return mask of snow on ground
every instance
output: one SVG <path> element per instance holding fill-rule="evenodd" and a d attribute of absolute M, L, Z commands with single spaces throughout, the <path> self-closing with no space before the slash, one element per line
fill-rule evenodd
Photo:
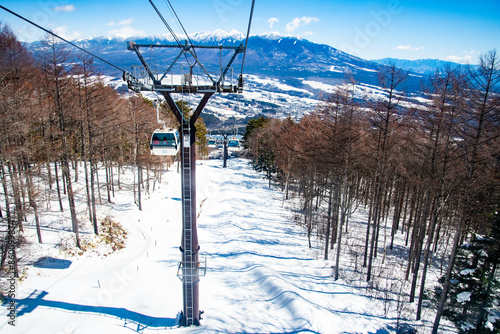
<path fill-rule="evenodd" d="M 294 91 L 298 92 L 303 93 L 306 95 L 313 95 L 312 93 L 304 89 L 300 89 L 283 83 L 278 79 L 272 78 L 267 78 L 254 75 L 247 75 L 247 80 L 251 81 L 256 84 L 258 84 L 262 86 L 267 86 L 265 85 L 273 86 L 277 88 L 282 91 Z"/>
<path fill-rule="evenodd" d="M 60 232 L 60 225 L 69 221 L 58 220 L 54 203 L 52 214 L 43 216 L 44 245 L 37 244 L 33 225 L 28 225 L 26 235 L 31 244 L 26 258 L 33 263 L 44 256 L 52 257 L 30 266 L 26 278 L 17 288 L 17 315 L 15 328 L 7 324 L 7 307 L 0 308 L 0 332 L 8 333 L 184 333 L 394 333 L 396 319 L 393 315 L 385 316 L 382 302 L 365 295 L 365 290 L 356 288 L 342 280 L 335 282 L 332 278 L 331 261 L 318 260 L 314 251 L 309 250 L 304 230 L 293 222 L 291 210 L 282 206 L 282 194 L 277 190 L 268 188 L 268 182 L 242 159 L 232 159 L 225 170 L 220 160 L 200 161 L 197 168 L 198 227 L 202 258 L 207 257 L 208 272 L 200 281 L 200 309 L 205 311 L 201 327 L 177 328 L 179 312 L 182 308 L 182 285 L 176 274 L 181 255 L 179 249 L 181 234 L 181 198 L 180 176 L 174 169 L 164 172 L 162 184 L 144 200 L 142 212 L 138 210 L 130 190 L 117 192 L 113 202 L 100 208 L 99 217 L 110 215 L 128 231 L 127 247 L 106 256 L 96 251 L 76 257 L 58 251 L 61 240 L 72 241 L 70 232 Z M 82 203 L 79 218 L 85 220 L 84 207 Z M 92 231 L 88 223 L 82 223 L 84 231 Z"/>
<path fill-rule="evenodd" d="M 304 80 L 303 79 L 302 84 L 308 85 L 315 89 L 319 89 L 323 91 L 328 93 L 332 93 L 336 91 L 337 89 L 337 85 L 331 85 L 316 81 L 308 80 Z"/>

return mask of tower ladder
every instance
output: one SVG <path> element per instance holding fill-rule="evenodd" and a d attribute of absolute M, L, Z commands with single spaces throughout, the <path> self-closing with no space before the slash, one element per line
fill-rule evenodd
<path fill-rule="evenodd" d="M 183 232 L 183 260 L 181 265 L 182 269 L 182 274 L 184 301 L 184 321 L 185 326 L 198 325 L 194 323 L 198 317 L 195 313 L 194 308 L 194 285 L 197 281 L 197 275 L 196 271 L 197 263 L 197 250 L 193 250 L 192 202 L 191 171 L 191 132 L 188 124 L 183 124 L 182 129 L 183 136 L 182 155 L 182 177 L 183 207 L 183 221 L 184 225 Z"/>

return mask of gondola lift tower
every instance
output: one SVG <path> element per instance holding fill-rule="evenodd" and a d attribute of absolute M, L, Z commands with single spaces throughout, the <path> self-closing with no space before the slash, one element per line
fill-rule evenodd
<path fill-rule="evenodd" d="M 158 129 L 153 133 L 150 144 L 153 155 L 175 155 L 180 146 L 182 167 L 181 171 L 182 191 L 182 230 L 181 245 L 182 259 L 179 265 L 178 274 L 183 283 L 183 309 L 180 326 L 200 325 L 199 294 L 198 282 L 202 272 L 206 271 L 206 266 L 201 268 L 198 255 L 199 249 L 196 221 L 196 157 L 195 146 L 196 130 L 195 123 L 211 96 L 216 93 L 243 93 L 243 69 L 252 19 L 255 1 L 252 0 L 250 15 L 245 45 L 233 46 L 220 46 L 194 45 L 191 41 L 170 3 L 170 0 L 166 0 L 188 39 L 182 44 L 153 2 L 149 1 L 176 41 L 176 44 L 140 44 L 133 42 L 127 42 L 127 49 L 136 53 L 142 65 L 138 70 L 139 75 L 132 75 L 113 64 L 24 17 L 0 5 L 0 8 L 74 47 L 115 68 L 123 73 L 123 78 L 127 83 L 129 88 L 138 93 L 145 91 L 158 93 L 164 96 L 180 125 L 180 133 L 173 129 Z M 161 76 L 153 71 L 140 51 L 141 48 L 158 49 L 178 49 L 179 53 Z M 200 61 L 196 53 L 195 49 L 204 50 L 210 49 L 219 50 L 220 56 L 223 50 L 234 51 L 225 68 L 221 66 L 219 75 L 211 75 Z M 186 120 L 171 96 L 175 93 L 186 94 L 204 94 L 190 119 Z M 189 66 L 189 71 L 181 74 L 180 83 L 164 83 L 167 76 L 172 76 L 174 68 L 183 55 Z M 236 84 L 232 82 L 227 83 L 226 77 L 234 61 L 239 54 L 243 55 L 240 74 Z M 202 83 L 193 81 L 193 70 L 197 66 L 209 80 Z M 165 147 L 155 143 L 156 141 L 163 142 Z M 195 61 L 192 65 L 189 61 L 189 56 Z"/>
<path fill-rule="evenodd" d="M 237 46 L 209 45 L 193 45 L 181 22 L 182 28 L 186 34 L 187 40 L 182 43 L 175 34 L 151 0 L 151 4 L 177 42 L 170 44 L 140 44 L 131 41 L 127 42 L 127 49 L 136 53 L 142 65 L 137 73 L 142 73 L 142 75 L 135 75 L 124 72 L 123 77 L 130 89 L 136 92 L 155 92 L 163 96 L 179 123 L 182 195 L 182 232 L 180 249 L 182 254 L 182 258 L 177 273 L 182 282 L 183 290 L 183 308 L 180 326 L 200 325 L 201 313 L 199 307 L 199 281 L 206 271 L 206 266 L 201 266 L 198 253 L 200 249 L 197 232 L 196 183 L 196 152 L 195 148 L 196 130 L 195 123 L 212 95 L 216 93 L 243 93 L 243 68 L 255 1 L 252 2 L 245 45 L 241 44 Z M 177 50 L 178 54 L 163 73 L 155 73 L 143 55 L 140 49 L 158 50 Z M 232 54 L 224 67 L 220 63 L 220 72 L 216 75 L 210 74 L 197 55 L 196 50 L 206 51 L 211 50 L 218 51 L 222 61 L 222 51 Z M 174 100 L 171 94 L 201 94 L 202 97 L 190 118 L 186 119 Z M 231 67 L 238 55 L 242 55 L 241 72 L 236 81 L 226 79 Z M 180 79 L 174 83 L 174 70 L 184 59 L 187 64 L 188 71 L 181 72 Z M 200 71 L 203 80 L 196 80 L 194 73 L 195 68 Z M 170 5 L 173 12 L 180 24 L 179 19 Z"/>

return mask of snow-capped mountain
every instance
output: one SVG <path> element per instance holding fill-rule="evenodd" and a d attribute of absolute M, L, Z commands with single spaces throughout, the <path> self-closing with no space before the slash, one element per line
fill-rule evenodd
<path fill-rule="evenodd" d="M 380 65 L 348 54 L 327 45 L 317 44 L 304 39 L 276 34 L 268 34 L 259 36 L 250 36 L 248 43 L 248 49 L 245 62 L 245 73 L 252 74 L 262 74 L 280 77 L 306 77 L 313 76 L 328 79 L 344 79 L 344 72 L 348 71 L 359 77 L 358 81 L 373 81 Z M 133 41 L 139 44 L 175 44 L 174 38 L 169 34 L 149 37 L 128 38 L 127 40 L 120 38 L 102 37 L 78 40 L 76 44 L 120 67 L 127 70 L 133 65 L 141 64 L 135 53 L 127 50 L 126 41 Z M 244 34 L 235 30 L 227 32 L 219 29 L 213 32 L 199 32 L 190 36 L 191 42 L 201 45 L 222 45 L 237 46 L 245 42 Z M 219 55 L 216 51 L 213 55 L 206 55 L 205 64 L 219 65 Z M 169 62 L 157 56 L 155 60 L 158 67 L 166 67 Z M 97 64 L 105 74 L 112 74 L 113 69 L 103 64 Z M 39 45 L 39 42 L 31 43 L 30 47 L 35 48 Z M 178 36 L 183 44 L 186 36 Z"/>
<path fill-rule="evenodd" d="M 454 62 L 435 59 L 426 59 L 410 60 L 391 58 L 382 58 L 384 59 L 373 60 L 371 61 L 381 64 L 390 64 L 392 63 L 401 68 L 403 68 L 419 74 L 430 75 L 434 73 L 436 69 L 443 68 L 446 66 L 455 67 L 460 67 L 465 66 Z"/>
<path fill-rule="evenodd" d="M 311 75 L 328 79 L 344 79 L 344 72 L 350 72 L 358 77 L 360 81 L 372 81 L 375 77 L 380 65 L 348 54 L 327 45 L 313 43 L 304 39 L 276 34 L 268 34 L 259 36 L 250 36 L 248 43 L 248 49 L 245 62 L 245 73 L 270 75 L 280 77 L 307 77 Z M 141 64 L 135 53 L 127 50 L 126 41 L 133 41 L 139 44 L 175 44 L 175 40 L 169 35 L 157 35 L 159 36 L 132 38 L 127 39 L 104 37 L 80 40 L 75 42 L 80 46 L 101 57 L 127 70 L 133 65 Z M 235 30 L 227 32 L 221 30 L 217 30 L 213 32 L 201 32 L 193 34 L 190 38 L 193 43 L 200 45 L 214 45 L 237 46 L 245 43 L 245 35 Z M 219 52 L 211 54 L 206 53 L 200 58 L 206 67 L 213 65 L 219 66 Z M 162 63 L 163 59 L 156 56 L 156 65 L 160 67 L 166 67 L 169 62 Z M 101 68 L 107 74 L 114 70 L 102 64 Z M 183 44 L 186 36 L 178 36 Z M 203 54 L 203 50 L 196 52 Z"/>
<path fill-rule="evenodd" d="M 346 80 L 346 73 L 350 73 L 358 81 L 357 92 L 359 98 L 377 98 L 384 94 L 378 85 L 378 72 L 384 65 L 356 57 L 327 45 L 313 43 L 305 39 L 273 33 L 250 37 L 244 65 L 245 90 L 243 96 L 225 95 L 215 95 L 207 106 L 205 114 L 211 113 L 219 119 L 234 119 L 244 123 L 246 118 L 264 114 L 281 117 L 289 116 L 299 118 L 306 113 L 314 109 L 318 102 Z M 167 44 L 174 45 L 178 42 L 170 35 L 157 35 L 159 36 L 131 38 L 126 39 L 120 38 L 102 37 L 79 40 L 74 43 L 117 66 L 133 74 L 133 68 L 142 64 L 134 51 L 127 50 L 127 41 L 132 41 L 138 44 L 155 45 Z M 200 32 L 189 36 L 193 45 L 212 46 L 232 46 L 236 47 L 245 43 L 245 35 L 235 30 L 228 31 L 218 30 L 212 32 Z M 179 54 L 179 48 L 141 48 L 144 58 L 154 72 L 163 73 Z M 198 48 L 195 53 L 206 69 L 216 77 L 234 53 L 234 50 L 210 50 Z M 102 62 L 96 61 L 95 65 L 117 89 L 126 90 L 126 85 L 121 79 L 122 73 Z M 414 74 L 408 77 L 405 88 L 410 92 L 417 92 L 425 75 Z M 242 56 L 238 55 L 226 80 L 235 80 L 241 72 Z M 189 71 L 188 63 L 181 56 L 176 71 Z M 30 43 L 29 48 L 36 50 L 40 43 Z M 178 36 L 182 43 L 186 43 L 185 36 Z"/>

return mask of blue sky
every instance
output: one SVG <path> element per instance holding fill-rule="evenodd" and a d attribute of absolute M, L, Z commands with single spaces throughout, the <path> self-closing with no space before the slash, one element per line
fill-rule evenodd
<path fill-rule="evenodd" d="M 317 43 L 327 44 L 365 59 L 376 59 L 388 57 L 408 59 L 418 59 L 433 58 L 475 63 L 480 53 L 493 49 L 500 50 L 500 0 L 459 1 L 421 0 L 352 1 L 302 0 L 256 0 L 251 34 L 263 34 L 271 32 L 302 37 Z M 67 39 L 76 39 L 103 36 L 119 36 L 127 38 L 134 35 L 160 35 L 168 32 L 150 4 L 148 0 L 99 0 L 2 0 L 0 4 L 47 28 L 52 29 Z M 251 0 L 170 0 L 188 33 L 221 29 L 227 31 L 234 29 L 246 33 L 251 4 Z M 0 22 L 8 24 L 22 41 L 32 41 L 38 39 L 44 34 L 5 11 L 0 10 Z M 156 5 L 177 33 L 182 35 L 165 0 L 153 0 Z"/>

